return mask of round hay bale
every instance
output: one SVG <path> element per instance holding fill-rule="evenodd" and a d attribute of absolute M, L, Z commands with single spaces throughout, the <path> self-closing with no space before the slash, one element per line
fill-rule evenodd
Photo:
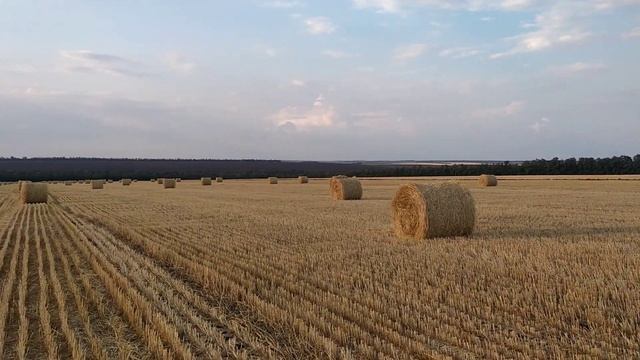
<path fill-rule="evenodd" d="M 299 176 L 298 178 L 298 182 L 301 184 L 305 184 L 309 182 L 309 180 L 307 176 Z"/>
<path fill-rule="evenodd" d="M 434 185 L 406 184 L 399 188 L 392 202 L 393 221 L 395 233 L 398 237 L 420 239 L 443 237 L 468 236 L 472 234 L 475 224 L 475 202 L 470 192 L 456 183 L 448 182 Z"/>
<path fill-rule="evenodd" d="M 221 177 L 216 177 L 216 179 L 215 179 L 217 183 L 221 183 L 223 182 L 223 178 Z"/>
<path fill-rule="evenodd" d="M 337 200 L 361 200 L 363 191 L 361 184 L 359 180 L 345 177 L 333 177 L 330 182 L 330 192 L 332 199 Z"/>
<path fill-rule="evenodd" d="M 176 180 L 175 178 L 176 182 L 180 182 L 183 180 L 180 178 L 176 178 Z"/>
<path fill-rule="evenodd" d="M 163 180 L 165 179 L 160 178 L 158 179 L 157 180 L 157 184 L 163 184 Z"/>
<path fill-rule="evenodd" d="M 212 184 L 212 178 L 210 177 L 202 177 L 201 180 L 201 185 L 206 186 L 207 186 Z"/>
<path fill-rule="evenodd" d="M 71 186 L 73 183 L 73 181 L 65 181 L 64 184 L 66 186 Z"/>
<path fill-rule="evenodd" d="M 156 182 L 156 179 L 151 179 L 148 181 L 152 182 Z"/>
<path fill-rule="evenodd" d="M 165 189 L 171 188 L 175 188 L 176 186 L 176 179 L 162 179 L 164 180 L 163 183 Z"/>
<path fill-rule="evenodd" d="M 94 189 L 102 189 L 104 188 L 105 180 L 92 180 L 91 183 L 91 188 Z"/>
<path fill-rule="evenodd" d="M 30 183 L 30 181 L 18 181 L 18 191 L 20 192 L 22 188 L 23 184 Z"/>
<path fill-rule="evenodd" d="M 131 179 L 122 179 L 122 184 L 123 186 L 127 186 L 131 185 L 132 181 Z"/>
<path fill-rule="evenodd" d="M 270 177 L 268 178 L 269 184 L 278 184 L 278 178 L 276 177 Z"/>
<path fill-rule="evenodd" d="M 47 203 L 48 199 L 48 187 L 46 183 L 23 183 L 20 192 L 20 198 L 22 203 L 26 204 L 43 203 Z"/>
<path fill-rule="evenodd" d="M 479 185 L 484 187 L 488 187 L 497 186 L 498 181 L 495 175 L 490 175 L 484 174 L 479 177 Z"/>

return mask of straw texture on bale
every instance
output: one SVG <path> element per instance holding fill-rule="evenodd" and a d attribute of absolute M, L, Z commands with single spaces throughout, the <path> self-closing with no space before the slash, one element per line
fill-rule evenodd
<path fill-rule="evenodd" d="M 269 184 L 278 184 L 278 178 L 276 177 L 270 177 L 268 178 Z"/>
<path fill-rule="evenodd" d="M 23 183 L 20 192 L 20 198 L 22 203 L 26 204 L 43 203 L 47 203 L 48 197 L 48 189 L 47 184 L 43 183 Z"/>
<path fill-rule="evenodd" d="M 170 188 L 175 188 L 176 186 L 176 179 L 162 179 L 164 180 L 163 183 L 165 189 Z"/>
<path fill-rule="evenodd" d="M 27 183 L 30 183 L 30 181 L 18 181 L 18 191 L 21 191 L 23 185 Z"/>
<path fill-rule="evenodd" d="M 103 189 L 104 187 L 105 180 L 92 180 L 91 183 L 91 188 L 94 189 Z"/>
<path fill-rule="evenodd" d="M 212 180 L 211 177 L 202 177 L 201 180 L 201 185 L 205 186 L 210 185 L 212 184 Z"/>
<path fill-rule="evenodd" d="M 456 183 L 448 182 L 434 185 L 410 184 L 401 186 L 396 193 L 392 202 L 393 222 L 396 235 L 403 238 L 424 239 L 442 237 L 467 236 L 471 235 L 475 226 L 476 217 L 474 199 L 469 191 Z"/>
<path fill-rule="evenodd" d="M 497 186 L 498 182 L 496 177 L 497 176 L 484 174 L 479 177 L 479 182 L 480 186 L 486 186 L 484 187 L 491 186 Z"/>
<path fill-rule="evenodd" d="M 309 182 L 308 177 L 306 176 L 299 176 L 298 178 L 298 182 L 301 184 L 305 184 Z"/>
<path fill-rule="evenodd" d="M 127 186 L 131 185 L 132 181 L 131 179 L 122 179 L 122 184 L 123 186 Z"/>
<path fill-rule="evenodd" d="M 345 177 L 333 177 L 330 182 L 330 192 L 332 199 L 337 200 L 361 200 L 363 191 L 361 184 L 359 180 Z"/>
<path fill-rule="evenodd" d="M 216 181 L 217 183 L 221 183 L 223 182 L 223 178 L 221 177 L 216 177 Z"/>

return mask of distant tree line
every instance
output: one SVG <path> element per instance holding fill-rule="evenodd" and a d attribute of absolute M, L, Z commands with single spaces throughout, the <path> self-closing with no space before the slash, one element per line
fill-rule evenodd
<path fill-rule="evenodd" d="M 640 174 L 640 154 L 633 156 L 616 156 L 608 158 L 596 158 L 540 159 L 515 163 L 508 162 L 488 164 L 468 165 L 441 165 L 435 166 L 370 164 L 357 162 L 349 163 L 314 162 L 310 161 L 246 160 L 124 159 L 82 158 L 0 158 L 0 181 L 33 180 L 65 180 L 133 178 L 143 180 L 162 177 L 173 178 L 195 179 L 205 176 L 221 176 L 227 178 L 262 178 L 270 176 L 289 177 L 304 175 L 312 177 L 327 177 L 339 174 L 362 176 L 453 176 L 476 175 L 486 173 L 500 175 L 587 175 L 610 174 Z"/>

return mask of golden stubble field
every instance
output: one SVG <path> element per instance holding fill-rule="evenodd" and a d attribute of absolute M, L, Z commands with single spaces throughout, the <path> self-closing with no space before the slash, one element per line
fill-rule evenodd
<path fill-rule="evenodd" d="M 434 239 L 417 242 L 394 238 L 389 204 L 398 186 L 407 182 L 430 183 L 443 179 L 363 179 L 364 196 L 362 201 L 332 201 L 328 195 L 328 179 L 310 179 L 310 184 L 297 184 L 293 178 L 270 186 L 266 180 L 227 180 L 206 187 L 195 181 L 181 181 L 174 190 L 143 181 L 124 187 L 120 183 L 106 184 L 104 190 L 91 190 L 90 185 L 49 185 L 49 204 L 19 205 L 16 185 L 0 186 L 0 359 L 76 358 L 155 358 L 178 359 L 203 358 L 562 358 L 573 357 L 634 358 L 640 356 L 640 185 L 640 177 L 627 177 L 623 180 L 584 181 L 577 177 L 502 177 L 497 188 L 478 188 L 474 177 L 457 179 L 472 190 L 477 209 L 476 231 L 471 238 Z"/>

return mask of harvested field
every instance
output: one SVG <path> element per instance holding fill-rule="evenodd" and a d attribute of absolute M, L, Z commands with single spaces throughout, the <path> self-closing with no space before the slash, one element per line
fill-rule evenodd
<path fill-rule="evenodd" d="M 100 192 L 84 186 L 49 185 L 49 204 L 20 204 L 16 183 L 0 189 L 0 359 L 34 358 L 155 358 L 178 359 L 205 358 L 401 358 L 637 358 L 640 350 L 640 177 L 625 177 L 625 181 L 597 177 L 599 181 L 546 177 L 498 177 L 501 185 L 488 191 L 479 185 L 476 177 L 454 179 L 471 190 L 476 206 L 476 227 L 471 237 L 406 240 L 394 236 L 391 202 L 397 189 L 408 180 L 358 178 L 365 190 L 361 201 L 333 201 L 327 192 L 327 179 L 300 186 L 297 179 L 281 179 L 276 188 L 264 180 L 227 180 L 221 188 L 202 187 L 200 180 L 185 180 L 170 192 L 150 182 L 139 182 L 133 187 L 107 186 Z M 410 178 L 412 183 L 435 184 L 442 179 Z"/>

